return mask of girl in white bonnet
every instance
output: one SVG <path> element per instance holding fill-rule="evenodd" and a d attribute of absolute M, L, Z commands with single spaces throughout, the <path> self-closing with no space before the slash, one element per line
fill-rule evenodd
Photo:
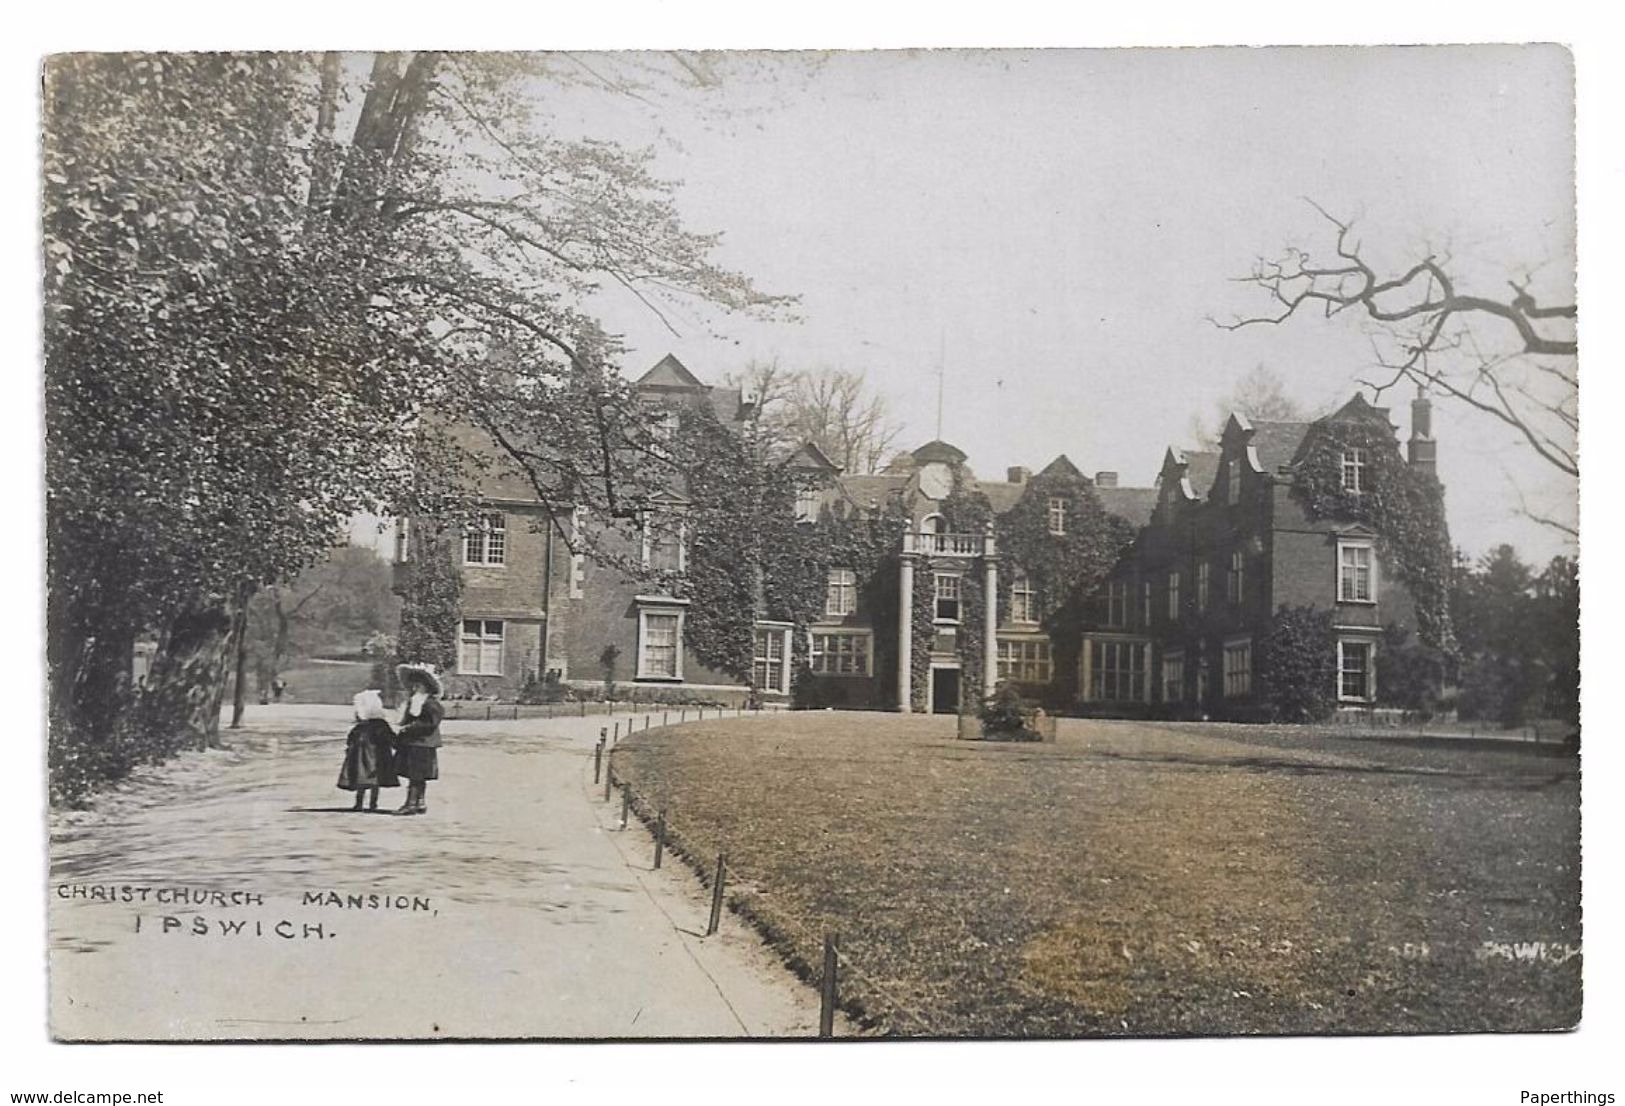
<path fill-rule="evenodd" d="M 386 720 L 381 694 L 378 690 L 365 690 L 355 695 L 352 699 L 356 723 L 347 736 L 346 754 L 337 785 L 341 789 L 356 791 L 353 811 L 362 811 L 364 794 L 370 791 L 370 802 L 366 809 L 376 811 L 381 787 L 398 787 L 400 782 L 395 769 L 393 750 L 394 732 Z"/>

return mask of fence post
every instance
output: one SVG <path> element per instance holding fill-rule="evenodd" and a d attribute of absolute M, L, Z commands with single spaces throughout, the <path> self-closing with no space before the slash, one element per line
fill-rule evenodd
<path fill-rule="evenodd" d="M 620 820 L 620 829 L 624 831 L 628 827 L 630 812 L 630 783 L 623 783 L 621 786 L 622 800 L 622 806 Z"/>
<path fill-rule="evenodd" d="M 660 869 L 662 864 L 666 833 L 666 811 L 661 808 L 657 820 L 655 838 L 655 848 L 653 864 L 654 869 Z"/>
<path fill-rule="evenodd" d="M 686 705 L 680 709 L 680 722 L 686 722 Z"/>
<path fill-rule="evenodd" d="M 820 987 L 821 1004 L 819 1038 L 833 1038 L 834 1017 L 837 1000 L 837 967 L 838 959 L 836 934 L 826 933 L 824 942 L 823 969 Z"/>
<path fill-rule="evenodd" d="M 606 774 L 604 782 L 604 801 L 609 801 L 615 783 L 615 779 L 613 769 L 613 765 L 611 764 Z"/>
<path fill-rule="evenodd" d="M 725 877 L 725 852 L 719 851 L 713 884 L 713 889 L 710 915 L 706 932 L 706 936 L 711 936 L 719 931 L 723 901 Z"/>
<path fill-rule="evenodd" d="M 669 710 L 663 712 L 663 726 L 669 725 Z"/>
<path fill-rule="evenodd" d="M 594 781 L 595 785 L 599 783 L 601 779 L 601 771 L 602 757 L 605 746 L 605 739 L 602 735 L 595 747 L 594 754 Z"/>
<path fill-rule="evenodd" d="M 647 713 L 645 715 L 645 721 L 644 730 L 647 731 L 650 727 L 652 715 Z"/>

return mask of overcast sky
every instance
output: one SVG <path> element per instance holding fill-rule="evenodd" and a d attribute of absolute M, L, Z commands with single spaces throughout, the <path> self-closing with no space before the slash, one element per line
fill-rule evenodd
<path fill-rule="evenodd" d="M 769 291 L 800 295 L 800 322 L 763 322 L 686 307 L 663 321 L 625 295 L 607 295 L 599 309 L 633 349 L 625 369 L 635 375 L 669 351 L 712 383 L 756 358 L 862 370 L 907 426 L 903 441 L 914 446 L 935 436 L 938 364 L 946 377 L 943 433 L 985 478 L 1065 453 L 1084 470 L 1117 469 L 1126 484 L 1150 485 L 1167 444 L 1189 444 L 1193 416 L 1212 420 L 1217 400 L 1257 363 L 1274 368 L 1305 407 L 1322 409 L 1346 399 L 1372 368 L 1371 342 L 1354 318 L 1225 332 L 1207 320 L 1266 309 L 1258 291 L 1230 281 L 1291 242 L 1330 252 L 1331 229 L 1303 197 L 1357 223 L 1368 251 L 1407 264 L 1422 250 L 1447 249 L 1463 282 L 1490 295 L 1533 270 L 1537 294 L 1573 296 L 1573 83 L 1567 53 L 1552 47 L 1373 48 L 747 54 L 712 60 L 706 88 L 660 56 L 585 54 L 555 62 L 579 83 L 536 85 L 554 130 L 654 148 L 658 174 L 680 183 L 678 206 L 693 229 L 724 232 L 719 258 Z M 1440 404 L 1436 430 L 1454 540 L 1474 554 L 1507 540 L 1536 562 L 1565 549 L 1559 534 L 1519 517 L 1519 491 L 1533 509 L 1573 519 L 1575 491 L 1505 428 Z M 1388 395 L 1403 433 L 1408 431 L 1410 389 Z"/>

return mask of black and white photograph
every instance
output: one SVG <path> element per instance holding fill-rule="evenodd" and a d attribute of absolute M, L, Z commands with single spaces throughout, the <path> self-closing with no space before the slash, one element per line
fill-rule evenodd
<path fill-rule="evenodd" d="M 47 857 L 21 904 L 42 914 L 46 1005 L 33 1020 L 57 1050 L 95 1043 L 694 1042 L 788 1041 L 885 1048 L 920 1042 L 1256 1040 L 1585 1037 L 1592 1006 L 1582 882 L 1608 856 L 1581 848 L 1581 751 L 1612 733 L 1581 723 L 1579 352 L 1575 54 L 1563 43 L 1155 48 L 523 49 L 53 51 L 39 58 L 37 185 L 42 653 L 39 799 Z"/>

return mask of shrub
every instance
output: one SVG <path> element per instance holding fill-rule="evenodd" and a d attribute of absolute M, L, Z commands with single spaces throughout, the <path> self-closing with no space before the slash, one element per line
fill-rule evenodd
<path fill-rule="evenodd" d="M 1040 741 L 1043 737 L 1028 725 L 1032 707 L 1010 683 L 1001 683 L 993 695 L 982 704 L 980 712 L 984 738 L 989 740 L 1010 741 Z"/>
<path fill-rule="evenodd" d="M 1331 612 L 1308 607 L 1289 608 L 1282 606 L 1259 645 L 1256 661 L 1258 669 L 1259 705 L 1269 720 L 1283 722 L 1314 722 L 1329 718 L 1335 709 L 1336 651 Z"/>

